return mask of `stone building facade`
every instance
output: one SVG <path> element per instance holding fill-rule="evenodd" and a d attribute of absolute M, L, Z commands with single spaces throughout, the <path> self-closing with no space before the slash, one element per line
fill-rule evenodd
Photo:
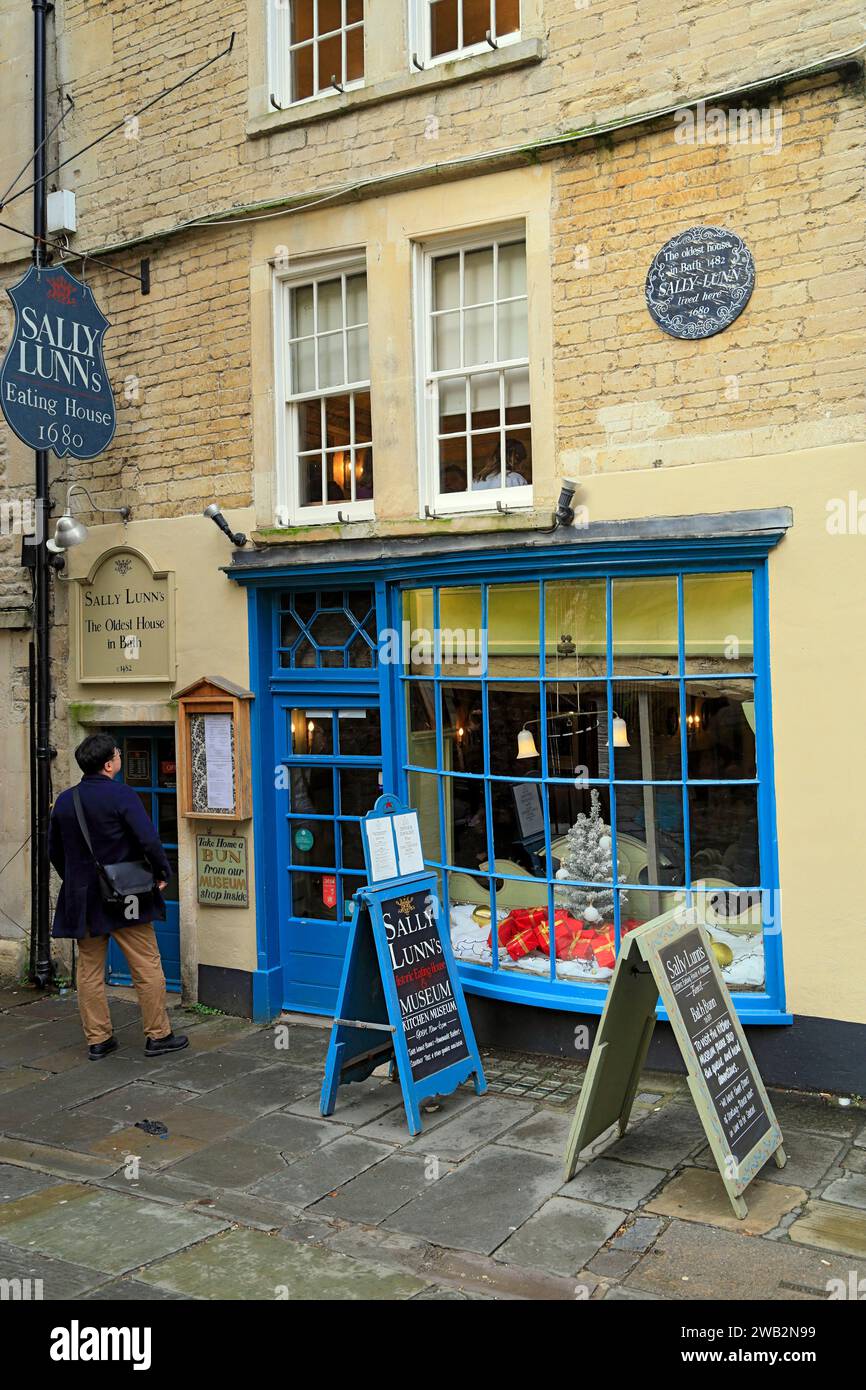
<path fill-rule="evenodd" d="M 262 651 L 277 630 L 296 634 L 299 610 L 289 595 L 357 592 L 376 593 L 377 623 L 460 589 L 463 619 L 499 579 L 514 585 L 514 613 L 536 600 L 522 585 L 615 581 L 630 566 L 643 578 L 755 565 L 755 646 L 766 653 L 756 781 L 762 852 L 761 883 L 743 882 L 691 809 L 709 881 L 783 901 L 764 918 L 763 974 L 737 997 L 772 1079 L 855 1083 L 851 1046 L 866 1024 L 856 836 L 866 752 L 854 710 L 864 667 L 860 501 L 864 435 L 863 56 L 860 8 L 850 1 L 667 5 L 596 0 L 442 0 L 435 23 L 424 0 L 223 0 L 219 4 L 61 0 L 52 19 L 51 104 L 75 100 L 52 142 L 53 185 L 75 191 L 79 230 L 69 238 L 68 268 L 86 278 L 112 325 L 104 344 L 119 414 L 112 447 L 90 463 L 52 459 L 55 516 L 71 483 L 85 483 L 99 508 L 132 507 L 129 526 L 84 509 L 89 535 L 53 586 L 55 785 L 71 780 L 73 743 L 93 727 L 154 740 L 149 793 L 159 802 L 159 741 L 174 736 L 177 691 L 210 674 L 254 691 L 254 815 L 247 825 L 250 906 L 216 909 L 197 902 L 195 837 L 211 826 L 180 816 L 176 829 L 179 978 L 191 998 L 264 1018 L 284 1006 L 328 1012 L 355 860 L 330 844 L 348 833 L 336 810 L 307 811 L 335 861 L 311 868 L 271 827 L 302 812 L 272 799 L 276 772 L 297 754 L 277 747 L 275 702 L 299 710 L 379 707 L 399 730 L 379 755 L 387 789 L 433 798 L 426 768 L 448 794 L 424 821 L 426 845 L 452 905 L 534 906 L 520 879 L 544 879 L 543 900 L 557 909 L 556 887 L 503 809 L 489 748 L 473 774 L 485 783 L 488 843 L 468 864 L 453 856 L 477 814 L 454 782 L 476 686 L 465 672 L 450 691 L 422 661 L 413 675 L 431 679 L 426 726 L 407 715 L 399 672 L 328 681 L 326 659 L 313 657 L 294 686 L 295 648 Z M 163 682 L 82 680 L 76 610 L 80 583 L 114 547 L 133 548 L 175 586 L 174 668 Z M 756 286 L 745 312 L 724 332 L 695 342 L 666 335 L 647 312 L 643 285 L 652 259 L 669 238 L 692 226 L 726 227 L 744 239 L 756 263 Z M 480 1028 L 501 1040 L 560 1051 L 577 1017 L 598 1015 L 605 973 L 571 977 L 539 953 L 524 972 L 504 951 L 473 963 L 471 930 L 459 940 Z M 459 300 L 462 333 L 472 326 L 471 273 L 484 279 L 493 245 L 498 281 L 520 256 L 510 296 L 519 337 L 494 408 L 484 394 L 448 414 L 430 347 L 433 321 Z M 26 837 L 28 583 L 13 534 L 0 545 L 0 679 L 4 781 L 0 850 L 5 865 Z M 332 441 L 292 435 L 306 408 L 290 382 L 309 286 L 342 284 L 342 316 L 310 331 L 322 375 L 329 332 L 350 350 L 362 332 L 369 361 Z M 0 3 L 4 188 L 28 156 L 31 36 L 15 5 Z M 663 820 L 660 792 L 620 825 L 625 844 L 648 839 L 647 814 L 668 846 L 668 880 L 640 898 L 650 866 L 638 856 L 632 905 L 699 881 L 682 818 Z M 495 429 L 524 448 L 519 486 L 481 491 L 467 484 L 464 436 Z M 28 912 L 26 847 L 0 877 L 0 945 L 17 961 Z M 4 426 L 0 431 L 0 501 L 27 498 L 33 458 Z M 556 804 L 549 764 L 538 776 L 549 863 L 579 803 Z M 515 617 L 499 657 L 503 683 L 547 676 L 526 661 L 528 635 Z M 634 631 L 641 662 L 620 675 L 676 677 L 677 653 Z M 578 478 L 578 528 L 544 541 L 563 477 Z M 26 239 L 0 230 L 0 276 L 5 289 L 27 269 Z M 200 513 L 215 500 L 251 543 L 237 554 Z M 150 257 L 150 296 L 81 253 L 89 251 L 131 273 Z M 680 667 L 681 708 L 721 713 Z M 194 80 L 138 116 L 140 107 L 230 45 L 234 46 Z M 338 900 L 318 919 L 309 902 L 333 878 Z M 601 758 L 609 822 L 620 774 Z M 618 675 L 592 658 L 568 683 Z M 26 229 L 30 200 L 22 197 L 0 216 Z M 438 741 L 439 754 L 412 756 L 415 734 Z M 365 276 L 366 320 L 346 316 Z M 302 911 L 282 881 L 306 875 Z M 498 693 L 477 685 L 486 727 Z M 740 801 L 729 836 L 728 852 L 749 818 Z M 500 774 L 510 787 L 527 772 L 515 764 Z M 499 343 L 506 311 L 494 308 Z"/>

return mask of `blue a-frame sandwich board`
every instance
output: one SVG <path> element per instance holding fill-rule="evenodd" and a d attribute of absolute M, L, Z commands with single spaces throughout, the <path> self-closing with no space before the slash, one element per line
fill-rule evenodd
<path fill-rule="evenodd" d="M 328 1051 L 320 1105 L 321 1115 L 333 1114 L 339 1085 L 366 1079 L 384 1061 L 396 1064 L 410 1133 L 421 1133 L 420 1102 L 432 1096 L 449 1094 L 472 1075 L 477 1095 L 486 1092 L 486 1082 L 453 955 L 447 923 L 443 926 L 434 873 L 423 870 L 415 813 L 392 796 L 381 796 L 365 819 L 362 836 L 369 884 L 355 892 L 347 946 Z M 425 1050 L 423 1024 L 428 1005 L 412 1014 L 401 1009 L 401 986 L 413 976 L 394 973 L 405 967 L 397 960 L 388 939 L 394 908 L 405 911 L 404 922 L 416 924 L 433 964 L 415 972 L 424 978 L 441 977 L 436 984 L 442 1002 L 429 1004 L 433 1041 L 445 1049 L 443 1057 Z M 394 832 L 397 817 L 399 826 L 414 826 L 416 847 Z M 400 874 L 400 867 L 405 863 L 420 864 L 420 871 Z M 397 870 L 386 878 L 380 877 L 383 865 Z M 371 852 L 371 833 L 382 853 Z"/>

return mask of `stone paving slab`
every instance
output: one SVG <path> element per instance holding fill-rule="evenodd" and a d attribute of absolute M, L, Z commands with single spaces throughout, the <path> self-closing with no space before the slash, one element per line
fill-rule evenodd
<path fill-rule="evenodd" d="M 207 1092 L 203 1099 L 207 1109 L 222 1110 L 253 1120 L 267 1111 L 282 1108 L 296 1095 L 301 1094 L 309 1084 L 309 1075 L 297 1068 L 283 1063 L 260 1068 L 249 1074 Z"/>
<path fill-rule="evenodd" d="M 126 1159 L 130 1156 L 138 1157 L 148 1168 L 157 1169 L 165 1168 L 195 1153 L 204 1146 L 204 1141 L 177 1134 L 162 1136 L 151 1135 L 140 1129 L 131 1126 L 117 1131 L 106 1137 L 91 1144 L 90 1148 L 93 1153 L 115 1160 L 117 1164 L 125 1165 Z"/>
<path fill-rule="evenodd" d="M 20 1198 L 48 1187 L 57 1185 L 56 1177 L 33 1170 L 0 1162 L 0 1205 Z"/>
<path fill-rule="evenodd" d="M 576 1275 L 623 1222 L 626 1215 L 624 1211 L 577 1201 L 567 1201 L 560 1197 L 552 1197 L 496 1250 L 496 1259 L 521 1266 L 531 1266 L 564 1276 Z"/>
<path fill-rule="evenodd" d="M 90 1154 L 75 1152 L 58 1147 L 10 1137 L 0 1137 L 0 1163 L 6 1162 L 64 1177 L 96 1179 L 113 1175 L 120 1165 L 118 1160 Z"/>
<path fill-rule="evenodd" d="M 662 1219 L 640 1215 L 633 1219 L 623 1232 L 617 1235 L 611 1243 L 612 1248 L 627 1251 L 636 1251 L 642 1253 L 650 1247 L 657 1237 L 665 1224 Z"/>
<path fill-rule="evenodd" d="M 838 1159 L 844 1147 L 845 1141 L 837 1136 L 828 1137 L 789 1129 L 783 1133 L 783 1145 L 788 1161 L 783 1169 L 779 1169 L 771 1157 L 758 1173 L 761 1180 L 788 1186 L 813 1187 L 823 1180 L 829 1170 Z M 707 1145 L 692 1160 L 695 1165 L 716 1170 L 716 1163 Z"/>
<path fill-rule="evenodd" d="M 34 1140 L 38 1142 L 75 1150 L 88 1150 L 95 1141 L 105 1138 L 115 1129 L 119 1128 L 119 1122 L 100 1115 L 86 1114 L 76 1110 L 63 1110 L 34 1116 L 14 1128 L 10 1126 L 6 1133 L 15 1132 L 17 1136 Z"/>
<path fill-rule="evenodd" d="M 24 1249 L 0 1240 L 0 1279 L 42 1280 L 42 1298 L 47 1301 L 65 1300 L 78 1298 L 105 1282 L 106 1277 L 104 1273 L 73 1262 L 48 1258 L 30 1249 Z"/>
<path fill-rule="evenodd" d="M 111 1274 L 122 1274 L 225 1229 L 225 1222 L 164 1204 L 101 1189 L 86 1188 L 60 1196 L 64 1189 L 50 1188 L 44 1192 L 31 1195 L 0 1209 L 0 1238 L 9 1243 L 60 1259 L 83 1263 L 89 1267 Z"/>
<path fill-rule="evenodd" d="M 866 1151 L 856 1147 L 852 1147 L 842 1158 L 840 1162 L 843 1169 L 860 1173 L 866 1173 Z"/>
<path fill-rule="evenodd" d="M 639 1206 L 650 1193 L 664 1181 L 666 1174 L 661 1169 L 600 1157 L 591 1161 L 575 1174 L 574 1178 L 560 1188 L 558 1195 L 630 1210 Z"/>
<path fill-rule="evenodd" d="M 0 1097 L 0 1132 L 4 1132 L 7 1126 L 33 1116 L 75 1107 L 138 1079 L 141 1074 L 134 1065 L 114 1055 L 95 1063 L 86 1063 L 63 1075 L 53 1075 L 28 1087 Z"/>
<path fill-rule="evenodd" d="M 4 1095 L 47 1079 L 48 1073 L 43 1069 L 35 1069 L 28 1066 L 22 1065 L 5 1070 L 0 1070 L 0 1095 Z"/>
<path fill-rule="evenodd" d="M 604 1296 L 604 1301 L 668 1301 L 660 1295 L 643 1290 L 622 1285 L 617 1285 L 610 1288 Z"/>
<path fill-rule="evenodd" d="M 272 1111 L 245 1127 L 237 1136 L 248 1142 L 272 1147 L 290 1161 L 304 1156 L 350 1132 L 345 1126 L 334 1124 L 331 1119 L 317 1120 L 282 1111 Z"/>
<path fill-rule="evenodd" d="M 854 1140 L 854 1144 L 860 1147 L 866 1147 L 866 1126 L 864 1126 L 857 1134 Z M 862 1118 L 862 1111 L 861 1116 Z"/>
<path fill-rule="evenodd" d="M 292 1113 L 310 1118 L 322 1118 L 327 1124 L 346 1124 L 358 1129 L 397 1108 L 405 1115 L 399 1086 L 372 1077 L 361 1082 L 342 1087 L 338 1091 L 335 1112 L 331 1117 L 320 1117 L 320 1086 L 294 1101 L 287 1107 Z"/>
<path fill-rule="evenodd" d="M 434 1131 L 443 1127 L 453 1118 L 472 1105 L 475 1100 L 482 1104 L 487 1098 L 477 1098 L 472 1094 L 459 1090 L 450 1095 L 437 1097 L 430 1107 L 421 1107 L 422 1132 L 420 1136 L 412 1136 L 409 1130 L 404 1106 L 400 1097 L 400 1103 L 378 1119 L 360 1127 L 357 1131 L 361 1137 L 400 1146 L 420 1145 L 431 1143 L 430 1136 Z M 333 1118 L 339 1118 L 339 1102 Z"/>
<path fill-rule="evenodd" d="M 192 1295 L 185 1295 L 132 1279 L 124 1278 L 103 1283 L 97 1288 L 82 1296 L 82 1301 L 186 1301 L 192 1299 Z"/>
<path fill-rule="evenodd" d="M 386 1227 L 419 1236 L 436 1245 L 490 1254 L 552 1195 L 561 1181 L 561 1164 L 551 1157 L 492 1146 L 466 1160 L 460 1167 L 431 1186 L 386 1221 Z"/>
<path fill-rule="evenodd" d="M 332 1250 L 280 1241 L 258 1231 L 236 1230 L 215 1238 L 191 1251 L 184 1251 L 149 1267 L 138 1276 L 145 1282 L 159 1285 L 183 1295 L 209 1299 L 314 1301 L 405 1300 L 424 1290 L 429 1282 L 374 1262 L 353 1259 Z"/>
<path fill-rule="evenodd" d="M 342 1186 L 333 1194 L 322 1199 L 310 1209 L 310 1214 L 376 1226 L 427 1188 L 432 1180 L 428 1175 L 429 1165 L 427 1159 L 405 1155 L 392 1155 Z M 441 1168 L 438 1181 L 450 1170 Z"/>
<path fill-rule="evenodd" d="M 283 1059 L 289 1064 L 318 1071 L 320 1083 L 323 1076 L 331 1029 L 279 1024 L 273 1027 L 258 1029 L 255 1033 L 234 1041 L 226 1047 L 226 1051 L 248 1055 L 259 1058 L 266 1062 Z M 288 1046 L 277 1048 L 277 1041 L 286 1035 L 276 1033 L 276 1027 L 288 1027 Z"/>
<path fill-rule="evenodd" d="M 513 1127 L 498 1141 L 508 1146 L 525 1149 L 563 1159 L 573 1119 L 573 1113 L 544 1108 L 529 1116 Z"/>
<path fill-rule="evenodd" d="M 832 1099 L 817 1094 L 780 1091 L 771 1089 L 768 1093 L 771 1105 L 784 1135 L 788 1129 L 804 1131 L 831 1136 L 852 1137 L 863 1123 L 863 1112 L 855 1107 L 841 1107 Z"/>
<path fill-rule="evenodd" d="M 173 1165 L 172 1174 L 218 1189 L 234 1190 L 247 1188 L 263 1178 L 286 1169 L 286 1161 L 276 1149 L 263 1145 L 258 1145 L 233 1137 L 214 1143 Z"/>
<path fill-rule="evenodd" d="M 214 1049 L 200 1054 L 191 1051 L 196 1042 L 192 1041 L 190 1050 L 177 1057 L 170 1073 L 171 1084 L 196 1093 L 208 1092 L 218 1087 L 242 1078 L 266 1065 L 262 1060 L 256 1057 Z"/>
<path fill-rule="evenodd" d="M 616 1248 L 602 1248 L 587 1263 L 586 1268 L 592 1273 L 606 1280 L 613 1281 L 619 1281 L 635 1266 L 639 1258 L 639 1253 Z"/>
<path fill-rule="evenodd" d="M 140 1119 L 161 1120 L 161 1109 L 197 1098 L 197 1092 L 144 1080 L 136 1080 L 104 1094 L 77 1107 L 78 1113 L 87 1116 L 102 1116 L 128 1125 Z"/>
<path fill-rule="evenodd" d="M 847 1276 L 851 1261 L 790 1244 L 674 1220 L 625 1281 L 625 1288 L 640 1289 L 678 1300 L 716 1299 L 738 1301 L 826 1299 L 828 1279 Z"/>
<path fill-rule="evenodd" d="M 227 1112 L 208 1109 L 204 1099 L 160 1108 L 159 1119 L 167 1128 L 170 1134 L 177 1134 L 207 1142 L 219 1140 L 239 1131 L 248 1123 L 247 1118 Z"/>
<path fill-rule="evenodd" d="M 461 1097 L 458 1114 L 444 1103 L 453 1098 L 441 1097 L 442 1110 L 435 1113 L 435 1129 L 421 1110 L 424 1132 L 409 1143 L 408 1150 L 434 1154 L 442 1162 L 458 1162 L 476 1150 L 500 1137 L 506 1138 L 505 1132 L 521 1120 L 532 1116 L 532 1107 L 525 1102 L 495 1095 L 473 1096 Z M 451 1117 L 441 1123 L 441 1113 L 450 1109 Z M 365 1133 L 369 1133 L 376 1126 L 368 1126 Z"/>
<path fill-rule="evenodd" d="M 689 1167 L 668 1181 L 646 1205 L 646 1212 L 705 1224 L 749 1235 L 764 1235 L 778 1226 L 782 1218 L 806 1202 L 808 1195 L 803 1188 L 768 1183 L 758 1180 L 753 1181 L 743 1195 L 748 1208 L 748 1215 L 742 1220 L 735 1215 L 720 1175 L 715 1171 Z"/>
<path fill-rule="evenodd" d="M 809 1202 L 803 1215 L 790 1226 L 788 1233 L 791 1241 L 832 1251 L 842 1252 L 861 1260 L 866 1260 L 866 1214 L 857 1208 L 822 1200 L 814 1200 Z M 860 1272 L 866 1274 L 866 1268 Z"/>
<path fill-rule="evenodd" d="M 846 1173 L 841 1177 L 829 1183 L 822 1193 L 822 1197 L 825 1201 L 847 1205 L 866 1211 L 866 1175 L 858 1173 Z"/>
<path fill-rule="evenodd" d="M 647 1118 L 628 1130 L 626 1134 L 605 1150 L 606 1157 L 636 1162 L 646 1166 L 670 1169 L 682 1163 L 694 1151 L 705 1136 L 694 1106 L 671 1102 L 658 1113 L 650 1113 Z"/>
<path fill-rule="evenodd" d="M 297 1160 L 282 1172 L 257 1182 L 251 1190 L 255 1194 L 283 1202 L 297 1210 L 311 1205 L 387 1157 L 392 1151 L 385 1145 L 373 1143 L 361 1137 L 352 1135 L 336 1139 L 310 1156 Z"/>

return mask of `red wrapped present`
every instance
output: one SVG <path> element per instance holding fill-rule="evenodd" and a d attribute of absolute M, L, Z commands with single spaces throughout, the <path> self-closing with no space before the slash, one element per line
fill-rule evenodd
<path fill-rule="evenodd" d="M 533 913 L 524 909 L 516 909 L 498 925 L 498 943 L 500 948 L 505 948 L 512 960 L 517 960 L 525 956 L 538 947 L 538 939 L 535 925 L 530 919 Z M 491 929 L 487 944 L 492 948 L 492 940 L 493 934 Z"/>

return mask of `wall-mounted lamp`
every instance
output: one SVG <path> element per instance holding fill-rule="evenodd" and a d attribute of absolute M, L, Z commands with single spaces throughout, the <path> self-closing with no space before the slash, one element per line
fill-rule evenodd
<path fill-rule="evenodd" d="M 244 547 L 247 543 L 247 538 L 245 534 L 232 531 L 218 504 L 212 503 L 204 509 L 203 515 L 212 520 L 221 531 L 238 548 Z"/>
<path fill-rule="evenodd" d="M 131 509 L 127 506 L 118 509 L 100 507 L 95 503 L 88 490 L 82 483 L 71 484 L 67 492 L 65 510 L 56 523 L 54 536 L 46 541 L 46 548 L 53 554 L 59 554 L 85 541 L 89 531 L 82 521 L 76 520 L 72 513 L 71 500 L 74 492 L 84 492 L 93 511 L 120 515 L 125 525 L 131 517 Z"/>

